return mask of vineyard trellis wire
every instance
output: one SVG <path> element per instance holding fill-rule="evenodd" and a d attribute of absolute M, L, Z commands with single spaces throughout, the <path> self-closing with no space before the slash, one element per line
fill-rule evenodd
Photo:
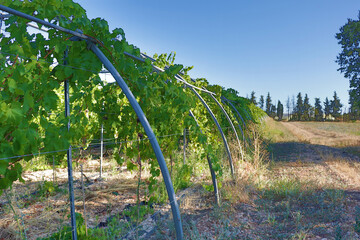
<path fill-rule="evenodd" d="M 121 138 L 113 138 L 103 139 L 103 146 L 113 145 L 117 144 L 126 143 L 131 143 L 150 140 L 148 139 L 150 138 L 145 137 L 141 139 L 136 138 L 136 139 L 131 140 L 124 140 L 116 141 L 120 139 Z M 4 157 L 0 158 L 0 160 L 15 159 L 31 156 L 37 156 L 56 153 L 63 152 L 65 152 L 69 149 L 61 149 L 57 150 L 44 152 L 31 153 L 27 154 L 14 156 Z M 97 142 L 93 143 L 94 140 L 98 140 L 101 141 L 101 139 L 91 139 L 86 141 L 93 142 L 89 144 L 87 148 L 85 148 L 81 146 L 72 147 L 73 150 L 82 150 L 95 146 L 97 147 L 102 144 L 100 143 L 102 142 Z M 179 136 L 179 137 L 183 136 L 183 133 L 173 133 L 175 134 L 170 134 L 161 136 L 157 136 L 157 138 L 164 138 L 168 137 Z M 186 135 L 189 135 L 189 132 L 187 131 Z"/>
<path fill-rule="evenodd" d="M 104 154 L 105 146 L 118 145 L 124 143 L 128 143 L 132 144 L 138 142 L 148 141 L 148 138 L 144 137 L 146 138 L 139 139 L 139 138 L 131 140 L 115 139 L 103 139 L 104 141 L 103 145 L 99 142 L 88 144 L 87 148 L 81 147 L 72 147 L 72 150 L 90 150 L 93 148 L 100 148 L 101 151 L 100 156 Z M 13 159 L 21 158 L 29 156 L 37 156 L 50 155 L 50 156 L 56 153 L 69 151 L 67 150 L 69 149 L 59 149 L 59 150 L 47 152 L 41 152 L 23 155 L 4 157 L 6 158 L 0 158 L 0 160 Z M 175 134 L 170 134 L 162 136 L 157 136 L 157 138 L 165 138 L 172 137 L 176 136 L 180 138 L 182 137 L 184 133 L 173 133 Z M 190 135 L 189 130 L 185 131 L 186 136 L 190 136 Z M 100 140 L 101 142 L 101 139 L 91 139 L 86 141 L 92 142 L 94 140 Z M 0 203 L 3 204 L 7 204 L 5 203 Z M 54 170 L 54 165 L 53 168 Z"/>
<path fill-rule="evenodd" d="M 67 18 L 62 16 L 63 17 L 57 17 L 56 21 L 60 24 L 58 25 L 50 23 L 51 18 L 48 18 L 49 22 L 43 20 L 39 20 L 38 22 L 49 27 L 50 28 L 54 28 L 64 32 L 69 33 L 77 38 L 72 37 L 65 39 L 70 41 L 84 39 L 87 41 L 87 45 L 88 49 L 92 50 L 102 61 L 106 68 L 114 75 L 117 82 L 123 90 L 122 94 L 126 93 L 125 94 L 130 103 L 135 110 L 138 116 L 137 121 L 141 123 L 145 129 L 145 131 L 152 146 L 155 150 L 155 154 L 158 160 L 162 174 L 163 173 L 165 184 L 166 184 L 172 211 L 178 239 L 181 239 L 183 234 L 182 232 L 181 221 L 179 212 L 176 201 L 175 194 L 172 188 L 171 179 L 168 175 L 169 175 L 164 158 L 163 154 L 152 130 L 149 123 L 146 118 L 140 106 L 137 101 L 142 101 L 135 98 L 130 91 L 118 72 L 118 70 L 113 65 L 98 48 L 95 44 L 99 44 L 103 47 L 109 52 L 111 57 L 117 68 L 119 68 L 124 71 L 116 61 L 117 59 L 119 62 L 119 58 L 114 57 L 105 45 L 109 46 L 109 42 L 105 43 L 105 44 L 94 38 L 82 33 L 78 31 L 76 32 L 59 26 L 62 24 L 69 24 L 62 22 L 62 18 Z M 173 79 L 180 81 L 180 82 L 189 86 L 191 90 L 198 89 L 209 94 L 214 93 L 207 90 L 202 89 L 207 83 L 203 81 L 198 82 L 194 82 L 194 84 L 190 84 L 185 81 L 179 74 L 179 66 L 172 66 L 168 67 L 165 63 L 165 70 L 161 71 L 165 74 L 161 75 L 159 74 L 160 77 L 165 77 L 165 79 Z M 199 135 L 199 140 L 202 144 L 206 142 L 206 138 L 201 140 L 202 135 L 206 134 L 211 136 L 211 132 L 208 128 L 204 128 L 204 124 L 202 121 L 199 125 L 197 122 L 198 129 L 200 129 L 201 135 Z M 188 112 L 191 108 L 195 109 L 195 113 L 201 118 L 203 118 L 202 114 L 202 110 L 194 107 L 197 105 L 190 105 L 182 112 Z M 151 72 L 148 66 L 150 66 L 146 61 L 143 66 L 138 66 L 135 64 L 138 69 L 142 68 L 144 72 Z M 16 54 L 12 53 L 8 53 L 14 55 L 15 61 L 8 63 L 8 66 L 16 67 L 15 63 L 19 55 L 15 50 Z M 49 45 L 48 52 L 44 53 L 45 58 L 50 55 L 51 57 L 52 50 Z M 139 78 L 139 76 L 137 75 L 128 74 L 126 80 L 133 78 Z M 193 122 L 190 124 L 189 120 L 185 119 L 183 124 L 192 127 Z M 36 21 L 39 19 L 32 16 L 26 15 L 31 21 Z M 116 44 L 121 44 L 125 42 L 118 42 L 111 40 L 111 44 L 114 44 L 114 49 Z M 206 155 L 211 171 L 211 161 L 208 154 Z M 0 9 L 6 11 L 10 9 L 0 5 Z M 23 17 L 26 16 L 16 11 L 9 12 L 13 14 L 17 13 Z M 63 66 L 68 69 L 69 67 L 65 64 L 61 64 L 57 63 L 57 66 Z M 82 70 L 87 69 L 82 67 L 76 66 L 72 66 Z M 220 97 L 223 90 L 217 90 L 216 96 L 219 92 Z M 216 159 L 214 165 L 218 168 L 219 164 Z M 40 57 L 36 57 L 35 61 L 41 61 Z M 14 17 L 12 20 L 6 24 L 14 23 Z M 105 118 L 105 116 L 99 116 L 99 120 Z M 50 61 L 45 61 L 51 65 L 54 63 Z M 208 142 L 209 146 L 214 141 L 212 140 Z M 55 44 L 61 44 L 61 42 L 54 41 Z M 99 71 L 92 71 L 94 73 L 98 75 Z M 117 30 L 117 33 L 121 35 L 121 31 Z M 136 51 L 138 55 L 145 55 Z M 221 129 L 220 125 L 218 122 L 216 125 Z M 67 121 L 70 122 L 70 117 L 67 117 Z M 115 116 L 120 113 L 113 112 Z M 228 150 L 229 157 L 231 158 L 230 151 Z M 40 14 L 42 10 L 39 10 L 38 14 Z M 118 54 L 115 50 L 114 55 Z M 71 56 L 75 55 L 73 51 Z M 96 113 L 93 110 L 92 108 L 92 113 Z M 50 34 L 54 34 L 53 30 Z M 125 55 L 125 51 L 121 52 Z M 99 68 L 99 64 L 97 64 L 97 68 Z M 201 131 L 203 127 L 205 131 Z M 115 38 L 112 35 L 111 39 Z M 56 51 L 61 53 L 61 51 L 54 50 Z M 151 73 L 148 77 L 151 78 Z M 113 122 L 114 117 L 111 117 Z M 56 70 L 60 68 L 55 67 Z M 210 173 L 213 174 L 214 170 Z M 18 24 L 22 20 L 19 20 Z M 72 45 L 71 43 L 66 45 Z M 176 85 L 177 88 L 180 85 Z M 74 88 L 77 86 L 71 86 Z M 181 129 L 186 129 L 187 127 L 183 128 Z M 233 165 L 232 167 L 232 173 L 233 171 Z M 161 134 L 156 135 L 162 136 Z M 95 23 L 100 23 L 95 21 Z M 104 90 L 107 91 L 108 88 Z M 134 131 L 139 131 L 138 129 Z M 186 135 L 183 133 L 184 137 Z M 207 149 L 205 152 L 209 151 Z M 202 147 L 205 148 L 205 145 Z M 70 66 L 73 64 L 69 64 Z M 71 71 L 67 71 L 71 73 Z M 55 77 L 59 78 L 58 76 Z M 44 16 L 41 17 L 44 18 Z M 83 52 L 80 53 L 83 54 Z M 131 84 L 131 82 L 128 83 Z"/>

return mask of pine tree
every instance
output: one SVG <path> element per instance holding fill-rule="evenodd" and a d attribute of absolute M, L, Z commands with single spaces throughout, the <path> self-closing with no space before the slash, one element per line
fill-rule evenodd
<path fill-rule="evenodd" d="M 292 114 L 293 116 L 295 113 L 295 109 L 296 111 L 295 107 L 296 108 L 295 96 L 293 94 L 291 100 L 292 110 Z M 294 117 L 292 116 L 292 120 Z"/>
<path fill-rule="evenodd" d="M 277 114 L 276 114 L 278 118 L 279 121 L 281 121 L 283 117 L 283 105 L 280 101 L 280 99 L 277 104 Z"/>
<path fill-rule="evenodd" d="M 299 92 L 297 96 L 297 99 L 295 108 L 294 112 L 295 118 L 294 120 L 300 121 L 303 114 L 303 101 L 301 93 Z"/>
<path fill-rule="evenodd" d="M 272 102 L 269 91 L 266 98 L 266 113 L 270 116 L 271 114 Z"/>
<path fill-rule="evenodd" d="M 357 20 L 349 19 L 345 25 L 340 28 L 340 32 L 335 35 L 340 45 L 342 50 L 338 56 L 336 61 L 340 67 L 337 71 L 344 73 L 345 78 L 349 78 L 350 88 L 349 92 L 352 96 L 352 100 L 354 107 L 356 104 L 360 108 L 360 77 L 359 70 L 360 56 L 359 52 L 360 34 L 360 11 Z M 338 115 L 336 112 L 334 117 Z"/>
<path fill-rule="evenodd" d="M 326 119 L 328 118 L 331 112 L 330 102 L 329 101 L 327 96 L 324 103 L 324 107 L 325 119 Z"/>
<path fill-rule="evenodd" d="M 287 119 L 288 119 L 292 118 L 290 116 L 290 109 L 291 105 L 290 98 L 289 95 L 286 102 L 287 112 L 288 114 Z"/>
<path fill-rule="evenodd" d="M 259 103 L 259 107 L 262 109 L 264 109 L 264 97 L 262 94 L 260 97 Z"/>
<path fill-rule="evenodd" d="M 312 106 L 310 105 L 308 96 L 309 95 L 305 94 L 303 105 L 303 107 L 302 120 L 309 121 L 311 120 L 311 110 Z"/>
<path fill-rule="evenodd" d="M 254 90 L 253 92 L 252 90 L 250 100 L 254 105 L 257 105 L 255 94 Z"/>
<path fill-rule="evenodd" d="M 350 120 L 359 120 L 360 118 L 360 107 L 355 100 L 351 93 L 349 93 L 349 114 Z"/>
<path fill-rule="evenodd" d="M 336 91 L 334 91 L 333 100 L 330 101 L 330 112 L 332 116 L 336 119 L 340 117 L 341 115 L 341 109 L 343 105 L 340 102 L 340 100 L 337 95 Z"/>
<path fill-rule="evenodd" d="M 310 109 L 310 120 L 314 120 L 314 116 L 315 110 L 314 106 L 311 106 Z"/>
<path fill-rule="evenodd" d="M 270 116 L 273 118 L 275 118 L 277 110 L 275 105 L 271 104 Z"/>
<path fill-rule="evenodd" d="M 315 121 L 322 121 L 323 119 L 323 112 L 321 103 L 320 98 L 315 98 L 315 111 L 314 113 Z"/>

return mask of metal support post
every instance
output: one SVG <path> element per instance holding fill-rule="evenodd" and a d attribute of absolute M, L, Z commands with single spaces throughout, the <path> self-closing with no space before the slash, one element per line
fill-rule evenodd
<path fill-rule="evenodd" d="M 74 193 L 73 184 L 72 160 L 72 146 L 70 145 L 68 150 L 67 151 L 67 156 L 68 176 L 69 194 L 70 208 L 71 222 L 72 232 L 72 236 L 73 240 L 77 240 L 76 218 L 75 213 Z M 65 117 L 69 118 L 67 126 L 68 131 L 70 131 L 70 113 L 69 92 L 69 84 L 68 80 L 65 80 L 64 84 L 65 100 Z M 68 52 L 66 49 L 65 56 L 64 65 L 67 65 L 67 58 Z"/>
<path fill-rule="evenodd" d="M 220 205 L 220 201 L 218 189 L 216 175 L 214 170 L 213 169 L 211 160 L 209 156 L 210 155 L 207 155 L 207 159 L 211 175 L 213 184 L 214 190 L 215 203 L 219 206 Z"/>
<path fill-rule="evenodd" d="M 220 199 L 219 195 L 217 182 L 215 170 L 214 172 L 212 165 L 211 160 L 208 154 L 207 155 L 207 159 L 211 175 L 212 179 L 212 181 L 214 189 L 214 194 L 215 202 L 219 207 L 220 203 Z M 200 127 L 196 118 L 192 112 L 190 109 L 189 114 L 195 121 L 197 126 Z M 200 129 L 201 134 L 202 132 L 202 130 Z"/>
<path fill-rule="evenodd" d="M 100 180 L 102 177 L 102 170 L 103 154 L 103 146 L 104 148 L 103 139 L 103 124 L 101 124 L 101 149 L 100 164 Z"/>

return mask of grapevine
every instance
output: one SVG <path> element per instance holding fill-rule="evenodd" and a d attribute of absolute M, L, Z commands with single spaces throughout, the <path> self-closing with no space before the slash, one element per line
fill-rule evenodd
<path fill-rule="evenodd" d="M 28 161 L 32 158 L 31 154 L 67 149 L 70 145 L 88 147 L 90 143 L 87 139 L 91 139 L 99 133 L 93 130 L 102 125 L 106 129 L 108 137 L 127 140 L 136 139 L 141 140 L 146 138 L 145 132 L 125 95 L 119 87 L 101 80 L 100 75 L 103 65 L 88 48 L 86 41 L 74 41 L 71 35 L 52 29 L 47 29 L 47 37 L 40 33 L 31 33 L 27 24 L 29 21 L 15 16 L 11 16 L 4 21 L 7 35 L 0 34 L 0 120 L 0 194 L 17 180 L 22 181 L 22 167 L 19 160 Z M 195 96 L 176 76 L 180 74 L 185 81 L 192 82 L 188 73 L 192 68 L 175 63 L 175 53 L 154 55 L 154 63 L 149 59 L 138 61 L 128 57 L 126 53 L 142 58 L 140 49 L 127 42 L 124 32 L 120 27 L 110 31 L 108 23 L 102 18 L 89 19 L 82 7 L 71 0 L 4 0 L 4 5 L 68 29 L 76 30 L 80 29 L 83 34 L 96 42 L 124 79 L 143 110 L 156 136 L 165 136 L 181 132 L 185 129 L 189 129 L 189 150 L 197 153 L 197 161 L 210 161 L 217 176 L 221 179 L 225 163 L 215 154 L 223 149 L 219 134 L 215 129 L 215 125 L 202 105 Z M 156 188 L 160 173 L 159 165 L 149 142 L 142 140 L 141 144 L 120 143 L 114 151 L 114 157 L 120 165 L 125 164 L 129 170 L 141 169 L 144 164 L 149 165 L 151 175 L 148 187 L 151 195 Z M 192 84 L 199 88 L 205 88 L 216 94 L 216 98 L 220 103 L 223 96 L 232 101 L 246 121 L 257 121 L 263 114 L 246 99 L 239 97 L 236 91 L 216 85 L 210 85 L 206 79 L 196 79 Z M 166 159 L 170 159 L 177 150 L 178 144 L 175 138 L 158 138 L 159 144 Z M 229 127 L 229 123 L 215 102 L 205 92 L 201 96 L 206 99 L 222 126 Z M 62 91 L 65 80 L 70 83 L 71 115 L 65 118 Z M 230 106 L 223 104 L 233 122 L 237 120 Z M 64 153 L 59 152 L 55 155 L 59 161 L 64 159 Z M 166 70 L 162 71 L 154 71 L 153 65 Z M 67 131 L 68 120 L 71 124 L 71 131 Z M 193 113 L 198 121 L 188 114 Z"/>

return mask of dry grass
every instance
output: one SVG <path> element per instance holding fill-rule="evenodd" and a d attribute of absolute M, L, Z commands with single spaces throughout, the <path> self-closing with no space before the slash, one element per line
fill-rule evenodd
<path fill-rule="evenodd" d="M 233 158 L 235 169 L 235 177 L 234 179 L 229 176 L 224 180 L 221 190 L 221 195 L 222 199 L 233 204 L 248 203 L 252 200 L 252 196 L 256 190 L 256 184 L 263 179 L 267 170 L 266 170 L 268 163 L 268 153 L 264 144 L 261 138 L 261 135 L 258 129 L 258 126 L 249 124 L 248 127 L 248 135 L 252 144 L 252 145 L 247 148 L 247 154 L 244 154 L 244 158 L 241 158 L 240 151 L 236 151 L 238 148 L 235 140 L 230 142 L 231 149 L 233 150 L 235 158 Z"/>
<path fill-rule="evenodd" d="M 186 208 L 192 208 L 191 214 L 184 213 L 184 226 L 186 239 L 346 239 L 360 239 L 359 234 L 354 231 L 355 209 L 359 204 L 359 163 L 353 155 L 346 153 L 342 149 L 320 145 L 313 145 L 308 138 L 298 139 L 306 134 L 298 132 L 297 136 L 281 123 L 269 120 L 269 124 L 266 128 L 274 161 L 269 164 L 265 161 L 267 157 L 260 139 L 252 138 L 252 143 L 257 143 L 259 148 L 253 146 L 247 149 L 246 162 L 238 158 L 234 159 L 236 170 L 236 178 L 232 179 L 230 175 L 226 174 L 221 191 L 223 204 L 221 206 L 207 209 L 200 206 L 200 202 L 195 198 L 187 202 Z M 166 233 L 157 235 L 155 239 L 168 239 Z M 328 138 L 327 134 L 321 137 Z"/>
<path fill-rule="evenodd" d="M 360 122 L 300 122 L 297 124 L 301 125 L 306 128 L 311 129 L 315 129 L 328 132 L 334 132 L 342 134 L 357 136 L 360 136 Z"/>
<path fill-rule="evenodd" d="M 16 228 L 8 223 L 8 222 L 9 221 L 5 222 L 0 227 L 0 239 L 12 239 L 14 240 L 21 239 L 20 236 L 15 229 Z"/>
<path fill-rule="evenodd" d="M 235 181 L 228 182 L 224 182 L 222 187 L 221 190 L 221 195 L 222 201 L 228 201 L 233 204 L 243 203 L 247 203 L 250 201 L 251 197 L 252 188 L 248 181 L 245 181 L 239 178 L 234 182 Z"/>
<path fill-rule="evenodd" d="M 345 189 L 358 190 L 360 190 L 360 162 L 356 162 L 346 159 L 338 157 L 335 157 L 331 155 L 327 155 L 329 156 L 324 156 L 324 162 L 331 172 L 343 181 L 345 185 Z"/>
<path fill-rule="evenodd" d="M 327 128 L 327 130 L 320 129 L 317 124 L 313 123 L 293 122 L 281 122 L 281 124 L 287 128 L 289 132 L 290 132 L 295 136 L 302 142 L 307 142 L 313 144 L 338 147 L 353 146 L 360 146 L 360 135 L 349 134 L 340 127 L 338 129 L 338 125 L 334 125 L 333 128 Z M 328 122 L 323 124 L 329 124 Z"/>
<path fill-rule="evenodd" d="M 360 190 L 360 163 L 351 161 L 337 157 L 337 159 L 326 155 L 323 162 L 319 163 L 309 162 L 291 162 L 289 163 L 285 162 L 276 164 L 270 172 L 269 179 L 276 179 L 280 178 L 297 179 L 302 182 L 312 185 L 314 189 L 341 189 L 345 190 L 350 189 L 355 189 Z"/>
<path fill-rule="evenodd" d="M 263 129 L 265 139 L 273 143 L 286 142 L 298 142 L 330 146 L 339 147 L 360 146 L 360 123 L 324 122 L 278 122 L 268 117 L 264 122 Z"/>
<path fill-rule="evenodd" d="M 32 172 L 25 173 L 23 178 L 27 180 L 26 184 L 17 183 L 13 185 L 12 196 L 12 205 L 19 216 L 23 216 L 22 221 L 26 229 L 27 239 L 34 239 L 49 236 L 49 234 L 57 231 L 63 226 L 68 224 L 68 218 L 69 210 L 67 184 L 66 180 L 67 175 L 65 170 L 59 169 L 57 172 L 57 181 L 60 185 L 59 189 L 56 193 L 49 196 L 40 196 L 36 191 L 39 185 L 44 183 L 38 179 L 52 179 L 52 171 L 43 171 L 37 172 L 38 176 Z M 86 210 L 87 223 L 88 227 L 96 227 L 100 222 L 105 222 L 109 216 L 115 215 L 122 211 L 127 204 L 135 204 L 136 200 L 136 173 L 131 173 L 123 169 L 113 171 L 111 164 L 107 163 L 104 170 L 103 177 L 107 180 L 97 181 L 98 173 L 91 174 L 94 161 L 89 161 L 90 165 L 85 174 L 90 180 L 89 185 L 85 188 Z M 16 222 L 8 204 L 4 204 L 0 210 L 5 213 L 0 215 L 0 228 L 6 230 L 1 230 L 0 236 L 10 235 L 17 231 L 16 236 L 19 236 L 19 230 Z M 75 204 L 76 212 L 83 213 L 83 202 L 81 190 L 80 175 L 77 168 L 74 168 L 74 186 Z M 0 202 L 7 202 L 3 194 L 0 198 Z M 3 239 L 16 239 L 6 237 Z M 142 194 L 145 192 L 143 188 Z"/>
<path fill-rule="evenodd" d="M 299 139 L 292 133 L 280 122 L 276 121 L 271 118 L 267 117 L 264 121 L 261 127 L 262 134 L 265 140 L 269 141 L 270 142 L 287 142 L 298 141 Z"/>

